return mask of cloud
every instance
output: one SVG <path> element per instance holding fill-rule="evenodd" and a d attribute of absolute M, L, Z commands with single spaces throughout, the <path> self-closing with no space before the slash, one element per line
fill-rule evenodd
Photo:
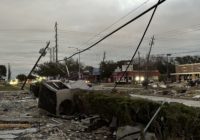
<path fill-rule="evenodd" d="M 12 63 L 13 73 L 17 74 L 18 72 L 22 73 L 30 70 L 38 56 L 38 50 L 46 45 L 46 41 L 51 40 L 51 47 L 55 46 L 54 39 L 54 24 L 56 20 L 58 23 L 58 28 L 59 54 L 59 58 L 62 59 L 63 57 L 71 55 L 74 51 L 68 48 L 70 46 L 74 46 L 82 49 L 86 47 L 121 25 L 158 1 L 156 0 L 150 0 L 138 9 L 131 13 L 125 18 L 101 34 L 91 40 L 91 38 L 119 19 L 145 2 L 147 0 L 64 0 L 19 0 L 15 1 L 11 0 L 0 0 L 0 39 L 1 43 L 0 46 L 1 50 L 0 54 L 3 59 L 0 60 L 0 64 Z M 155 53 L 168 53 L 181 50 L 192 50 L 197 49 L 199 45 L 197 36 L 199 36 L 198 27 L 200 17 L 199 12 L 200 1 L 194 0 L 168 0 L 159 6 L 145 39 L 141 47 L 140 52 L 144 55 L 148 52 L 150 37 L 154 34 L 156 39 L 152 52 Z M 130 58 L 134 51 L 140 39 L 151 13 L 149 13 L 121 30 L 86 53 L 82 54 L 82 61 L 86 64 L 91 64 L 97 66 L 101 60 L 104 51 L 107 51 L 107 59 L 117 60 Z M 48 61 L 48 56 L 41 61 Z M 88 39 L 90 41 L 83 45 Z"/>

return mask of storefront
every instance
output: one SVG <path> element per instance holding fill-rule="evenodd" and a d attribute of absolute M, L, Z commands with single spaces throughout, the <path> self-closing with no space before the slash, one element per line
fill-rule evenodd
<path fill-rule="evenodd" d="M 176 68 L 176 73 L 172 73 L 171 76 L 175 76 L 176 77 L 176 81 L 189 81 L 194 80 L 192 81 L 199 79 L 200 77 L 200 63 L 193 63 L 195 64 L 191 64 L 177 65 Z"/>

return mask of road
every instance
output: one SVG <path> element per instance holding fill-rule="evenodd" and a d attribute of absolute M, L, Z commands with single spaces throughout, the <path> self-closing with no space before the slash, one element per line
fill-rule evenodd
<path fill-rule="evenodd" d="M 189 100 L 185 99 L 181 99 L 173 98 L 165 97 L 151 96 L 142 95 L 130 94 L 131 97 L 136 98 L 141 98 L 150 100 L 155 101 L 159 101 L 172 102 L 181 103 L 188 106 L 196 107 L 200 107 L 200 101 Z"/>
<path fill-rule="evenodd" d="M 112 90 L 114 86 L 112 87 L 107 87 L 105 86 L 99 85 L 97 86 L 93 86 L 93 89 L 98 90 Z M 137 89 L 144 89 L 142 88 L 128 87 L 116 87 L 117 90 L 127 91 Z"/>

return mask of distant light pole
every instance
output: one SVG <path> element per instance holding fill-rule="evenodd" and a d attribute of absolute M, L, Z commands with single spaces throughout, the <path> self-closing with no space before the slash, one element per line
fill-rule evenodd
<path fill-rule="evenodd" d="M 77 52 L 79 52 L 78 65 L 78 72 L 79 70 L 78 75 L 79 79 L 81 79 L 80 64 L 80 49 L 76 47 L 67 47 L 69 48 L 73 48 L 77 50 Z"/>
<path fill-rule="evenodd" d="M 167 81 L 169 81 L 169 62 L 168 57 L 172 55 L 170 54 L 166 54 L 167 56 Z"/>
<path fill-rule="evenodd" d="M 141 82 L 140 69 L 140 52 L 138 50 L 138 71 L 139 81 L 139 85 Z"/>

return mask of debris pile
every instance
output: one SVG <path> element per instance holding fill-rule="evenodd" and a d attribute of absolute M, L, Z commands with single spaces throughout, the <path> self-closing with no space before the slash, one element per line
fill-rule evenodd
<path fill-rule="evenodd" d="M 80 140 L 89 140 L 87 139 L 95 140 L 112 139 L 110 129 L 102 123 L 102 119 L 98 115 L 90 116 L 82 115 L 77 115 L 72 117 L 62 116 L 61 117 L 57 116 L 53 117 L 45 111 L 37 107 L 38 103 L 37 99 L 33 97 L 29 94 L 21 91 L 17 92 L 0 92 L 0 139 L 19 139 L 23 138 L 32 139 L 54 139 L 73 140 L 73 139 Z"/>

